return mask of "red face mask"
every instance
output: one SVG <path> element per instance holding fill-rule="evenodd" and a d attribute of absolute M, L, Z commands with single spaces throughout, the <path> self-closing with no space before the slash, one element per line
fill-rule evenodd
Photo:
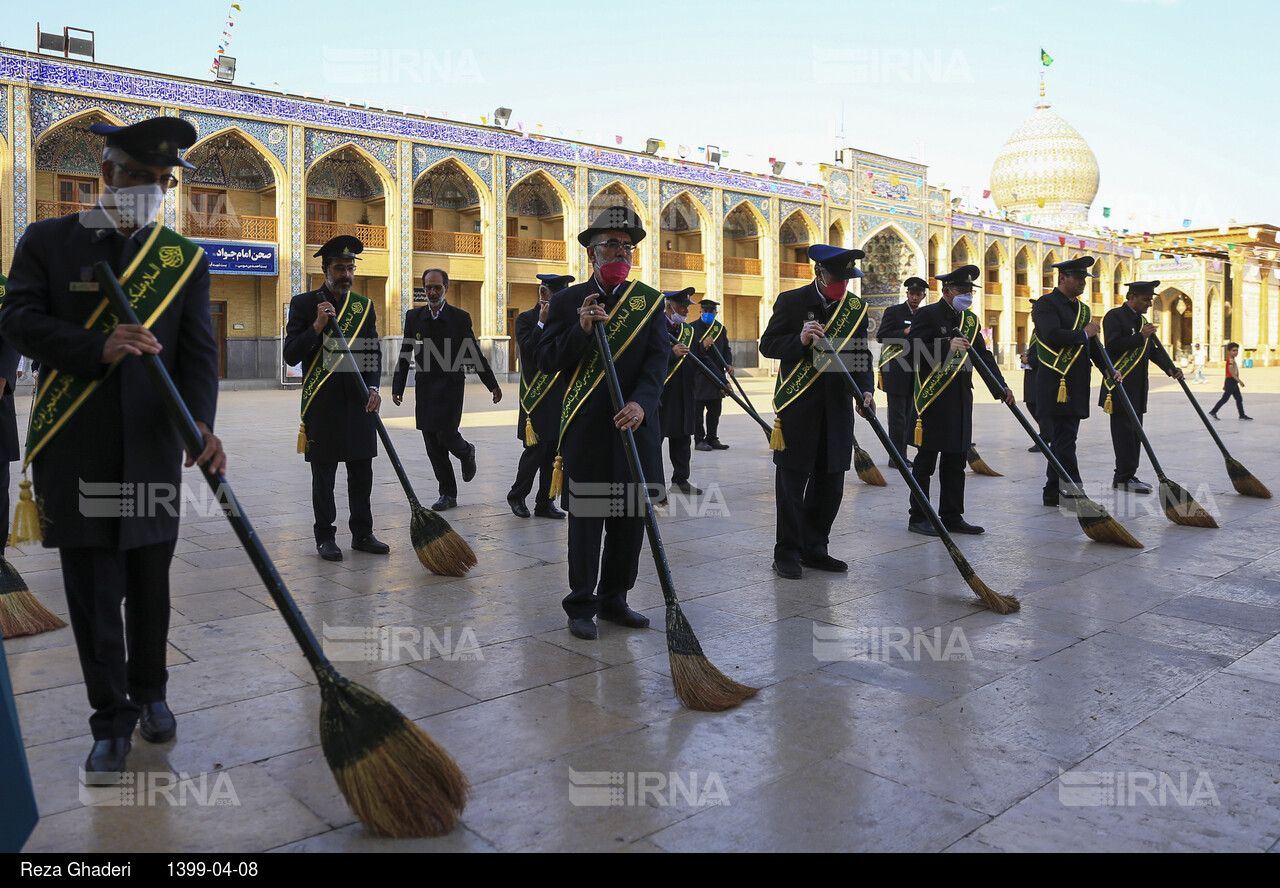
<path fill-rule="evenodd" d="M 847 281 L 832 281 L 823 288 L 823 292 L 827 298 L 834 300 L 842 298 L 847 291 Z"/>
<path fill-rule="evenodd" d="M 630 263 L 620 261 L 616 262 L 611 262 L 603 266 L 598 270 L 602 281 L 610 287 L 615 287 L 627 280 L 631 267 Z"/>

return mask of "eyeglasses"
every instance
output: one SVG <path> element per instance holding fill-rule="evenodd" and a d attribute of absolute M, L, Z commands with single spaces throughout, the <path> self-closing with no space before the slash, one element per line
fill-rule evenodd
<path fill-rule="evenodd" d="M 117 169 L 133 181 L 145 185 L 159 184 L 164 189 L 169 189 L 175 187 L 179 181 L 171 174 L 166 174 L 162 176 L 157 176 L 147 170 L 134 170 L 119 164 L 115 164 Z"/>
<path fill-rule="evenodd" d="M 612 239 L 601 243 L 593 244 L 593 248 L 603 248 L 606 252 L 616 254 L 620 253 L 628 257 L 632 256 L 635 248 L 634 244 L 624 243 L 616 239 Z"/>

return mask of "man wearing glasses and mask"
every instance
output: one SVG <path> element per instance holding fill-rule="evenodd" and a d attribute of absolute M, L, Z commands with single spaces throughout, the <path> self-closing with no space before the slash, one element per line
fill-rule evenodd
<path fill-rule="evenodd" d="M 83 770 L 86 784 L 118 784 L 139 721 L 143 740 L 158 744 L 176 736 L 176 719 L 166 703 L 166 651 L 170 609 L 169 572 L 179 526 L 180 503 L 170 498 L 181 489 L 183 444 L 138 354 L 158 355 L 205 438 L 204 451 L 187 455 L 187 466 L 197 463 L 223 474 L 227 464 L 219 439 L 212 434 L 218 387 L 218 352 L 210 322 L 208 265 L 201 248 L 154 221 L 175 178 L 173 167 L 194 168 L 178 156 L 197 139 L 193 126 L 175 117 L 160 117 L 123 127 L 95 123 L 89 130 L 107 138 L 100 171 L 105 190 L 93 211 L 32 223 L 17 246 L 0 317 L 0 337 L 40 363 L 42 387 L 27 453 L 34 470 L 35 492 L 44 510 L 44 546 L 59 549 L 70 618 L 93 716 L 89 720 L 94 743 Z M 110 265 L 149 326 L 116 324 L 92 268 L 99 261 Z"/>
<path fill-rule="evenodd" d="M 568 425 L 563 428 L 558 464 L 563 474 L 564 504 L 568 512 L 569 595 L 562 601 L 572 635 L 591 641 L 598 635 L 594 617 L 630 628 L 647 628 L 650 619 L 629 608 L 626 596 L 635 583 L 645 529 L 644 498 L 635 491 L 619 429 L 632 431 L 646 481 L 662 478 L 659 404 L 671 350 L 661 298 L 649 305 L 643 296 L 626 300 L 627 315 L 616 316 L 634 327 L 610 344 L 625 405 L 621 412 L 614 409 L 607 384 L 601 379 L 577 401 L 573 379 L 594 344 L 594 323 L 605 323 L 622 301 L 635 247 L 647 236 L 635 213 L 619 205 L 603 211 L 578 238 L 593 266 L 591 279 L 554 295 L 537 351 L 539 370 L 569 374 Z M 630 491 L 624 501 L 612 493 L 618 488 Z"/>

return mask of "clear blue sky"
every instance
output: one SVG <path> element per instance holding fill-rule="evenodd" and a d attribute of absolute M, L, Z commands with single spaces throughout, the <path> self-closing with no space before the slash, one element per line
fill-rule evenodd
<path fill-rule="evenodd" d="M 36 18 L 49 30 L 71 25 L 96 30 L 99 62 L 210 80 L 208 69 L 224 29 L 234 35 L 226 51 L 238 59 L 237 84 L 280 85 L 291 93 L 335 96 L 476 122 L 499 104 L 514 109 L 513 120 L 594 142 L 624 135 L 624 148 L 639 149 L 650 135 L 665 140 L 668 151 L 714 144 L 729 151 L 726 165 L 757 171 L 773 156 L 790 162 L 785 174 L 816 177 L 816 163 L 829 161 L 842 128 L 849 146 L 926 162 L 932 183 L 971 189 L 976 207 L 989 182 L 991 164 L 1007 137 L 1037 103 L 1040 46 L 1056 60 L 1046 75 L 1053 109 L 1079 129 L 1098 157 L 1103 177 L 1092 219 L 1102 225 L 1102 207 L 1112 207 L 1111 227 L 1141 230 L 1227 222 L 1280 222 L 1280 180 L 1269 161 L 1280 136 L 1275 97 L 1280 4 L 1258 0 L 1083 0 L 1069 5 L 1038 0 L 854 2 L 672 2 L 465 2 L 291 3 L 242 0 L 235 27 L 225 28 L 230 3 L 194 0 L 181 5 L 144 0 L 115 4 L 49 1 L 0 21 L 0 42 L 15 49 L 33 49 Z"/>

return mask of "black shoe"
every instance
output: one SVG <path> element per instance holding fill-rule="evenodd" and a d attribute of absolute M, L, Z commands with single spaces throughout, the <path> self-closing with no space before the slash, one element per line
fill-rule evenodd
<path fill-rule="evenodd" d="M 671 490 L 689 496 L 699 496 L 703 495 L 704 491 L 687 482 L 672 485 Z"/>
<path fill-rule="evenodd" d="M 602 609 L 598 615 L 599 619 L 629 628 L 646 628 L 650 626 L 649 618 L 633 610 L 628 606 L 624 604 L 620 608 L 606 610 Z"/>
<path fill-rule="evenodd" d="M 468 453 L 461 458 L 462 478 L 464 482 L 470 482 L 475 476 L 477 471 L 476 458 L 476 449 L 473 444 L 469 446 Z"/>
<path fill-rule="evenodd" d="M 525 519 L 532 517 L 530 511 L 522 500 L 508 495 L 507 501 L 512 512 L 517 517 Z"/>
<path fill-rule="evenodd" d="M 904 457 L 903 460 L 906 468 L 911 469 L 914 467 L 913 460 Z"/>
<path fill-rule="evenodd" d="M 1043 506 L 1051 508 L 1058 508 L 1060 505 L 1060 500 L 1056 497 L 1042 497 L 1042 502 Z"/>
<path fill-rule="evenodd" d="M 548 502 L 540 505 L 536 505 L 533 514 L 538 517 L 551 519 L 562 520 L 566 517 L 564 512 L 559 509 L 552 503 Z"/>
<path fill-rule="evenodd" d="M 353 540 L 352 549 L 372 554 L 384 555 L 390 553 L 390 546 L 376 539 L 377 538 L 372 535 Z"/>
<path fill-rule="evenodd" d="M 457 507 L 456 497 L 442 496 L 432 505 L 431 510 L 437 512 L 441 512 L 455 508 Z"/>
<path fill-rule="evenodd" d="M 927 536 L 938 537 L 938 533 L 931 523 L 923 522 L 916 522 L 908 524 L 908 530 L 913 533 Z"/>
<path fill-rule="evenodd" d="M 1038 453 L 1043 452 L 1039 445 L 1034 445 L 1029 448 L 1027 452 L 1032 453 Z"/>
<path fill-rule="evenodd" d="M 718 439 L 709 439 L 708 443 L 711 449 L 719 451 L 731 449 L 729 445 L 724 444 Z"/>
<path fill-rule="evenodd" d="M 1242 415 L 1238 418 L 1242 421 L 1254 421 L 1254 418 L 1246 415 Z"/>
<path fill-rule="evenodd" d="M 825 554 L 812 556 L 802 556 L 799 563 L 804 567 L 832 573 L 848 573 L 848 564 Z"/>
<path fill-rule="evenodd" d="M 983 527 L 971 524 L 963 520 L 948 523 L 944 523 L 944 527 L 951 533 L 955 533 L 971 535 L 980 535 L 986 533 Z"/>
<path fill-rule="evenodd" d="M 1139 480 L 1135 476 L 1125 480 L 1113 481 L 1113 488 L 1141 495 L 1148 495 L 1152 493 L 1153 488 L 1148 484 Z"/>
<path fill-rule="evenodd" d="M 1216 412 L 1211 411 L 1208 415 L 1217 421 L 1220 421 L 1220 417 L 1218 416 Z"/>
<path fill-rule="evenodd" d="M 140 720 L 140 732 L 143 739 L 150 743 L 164 743 L 176 737 L 176 719 L 164 700 L 154 703 L 142 704 Z"/>
<path fill-rule="evenodd" d="M 85 785 L 93 786 L 116 785 L 120 783 L 120 775 L 126 770 L 127 756 L 131 749 L 131 742 L 129 738 L 110 738 L 112 739 L 95 741 L 91 751 L 85 762 L 83 780 Z"/>
<path fill-rule="evenodd" d="M 596 640 L 598 637 L 598 631 L 594 621 L 589 618 L 568 619 L 568 628 L 570 632 L 574 637 L 585 640 Z"/>
<path fill-rule="evenodd" d="M 776 560 L 772 563 L 772 567 L 778 577 L 788 579 L 799 579 L 804 575 L 798 562 L 780 562 Z"/>
<path fill-rule="evenodd" d="M 710 452 L 714 450 L 713 446 L 704 441 L 696 443 L 695 450 L 701 452 Z"/>
<path fill-rule="evenodd" d="M 334 541 L 330 540 L 317 544 L 317 550 L 320 556 L 327 561 L 339 562 L 343 560 L 343 554 L 341 550 Z"/>

